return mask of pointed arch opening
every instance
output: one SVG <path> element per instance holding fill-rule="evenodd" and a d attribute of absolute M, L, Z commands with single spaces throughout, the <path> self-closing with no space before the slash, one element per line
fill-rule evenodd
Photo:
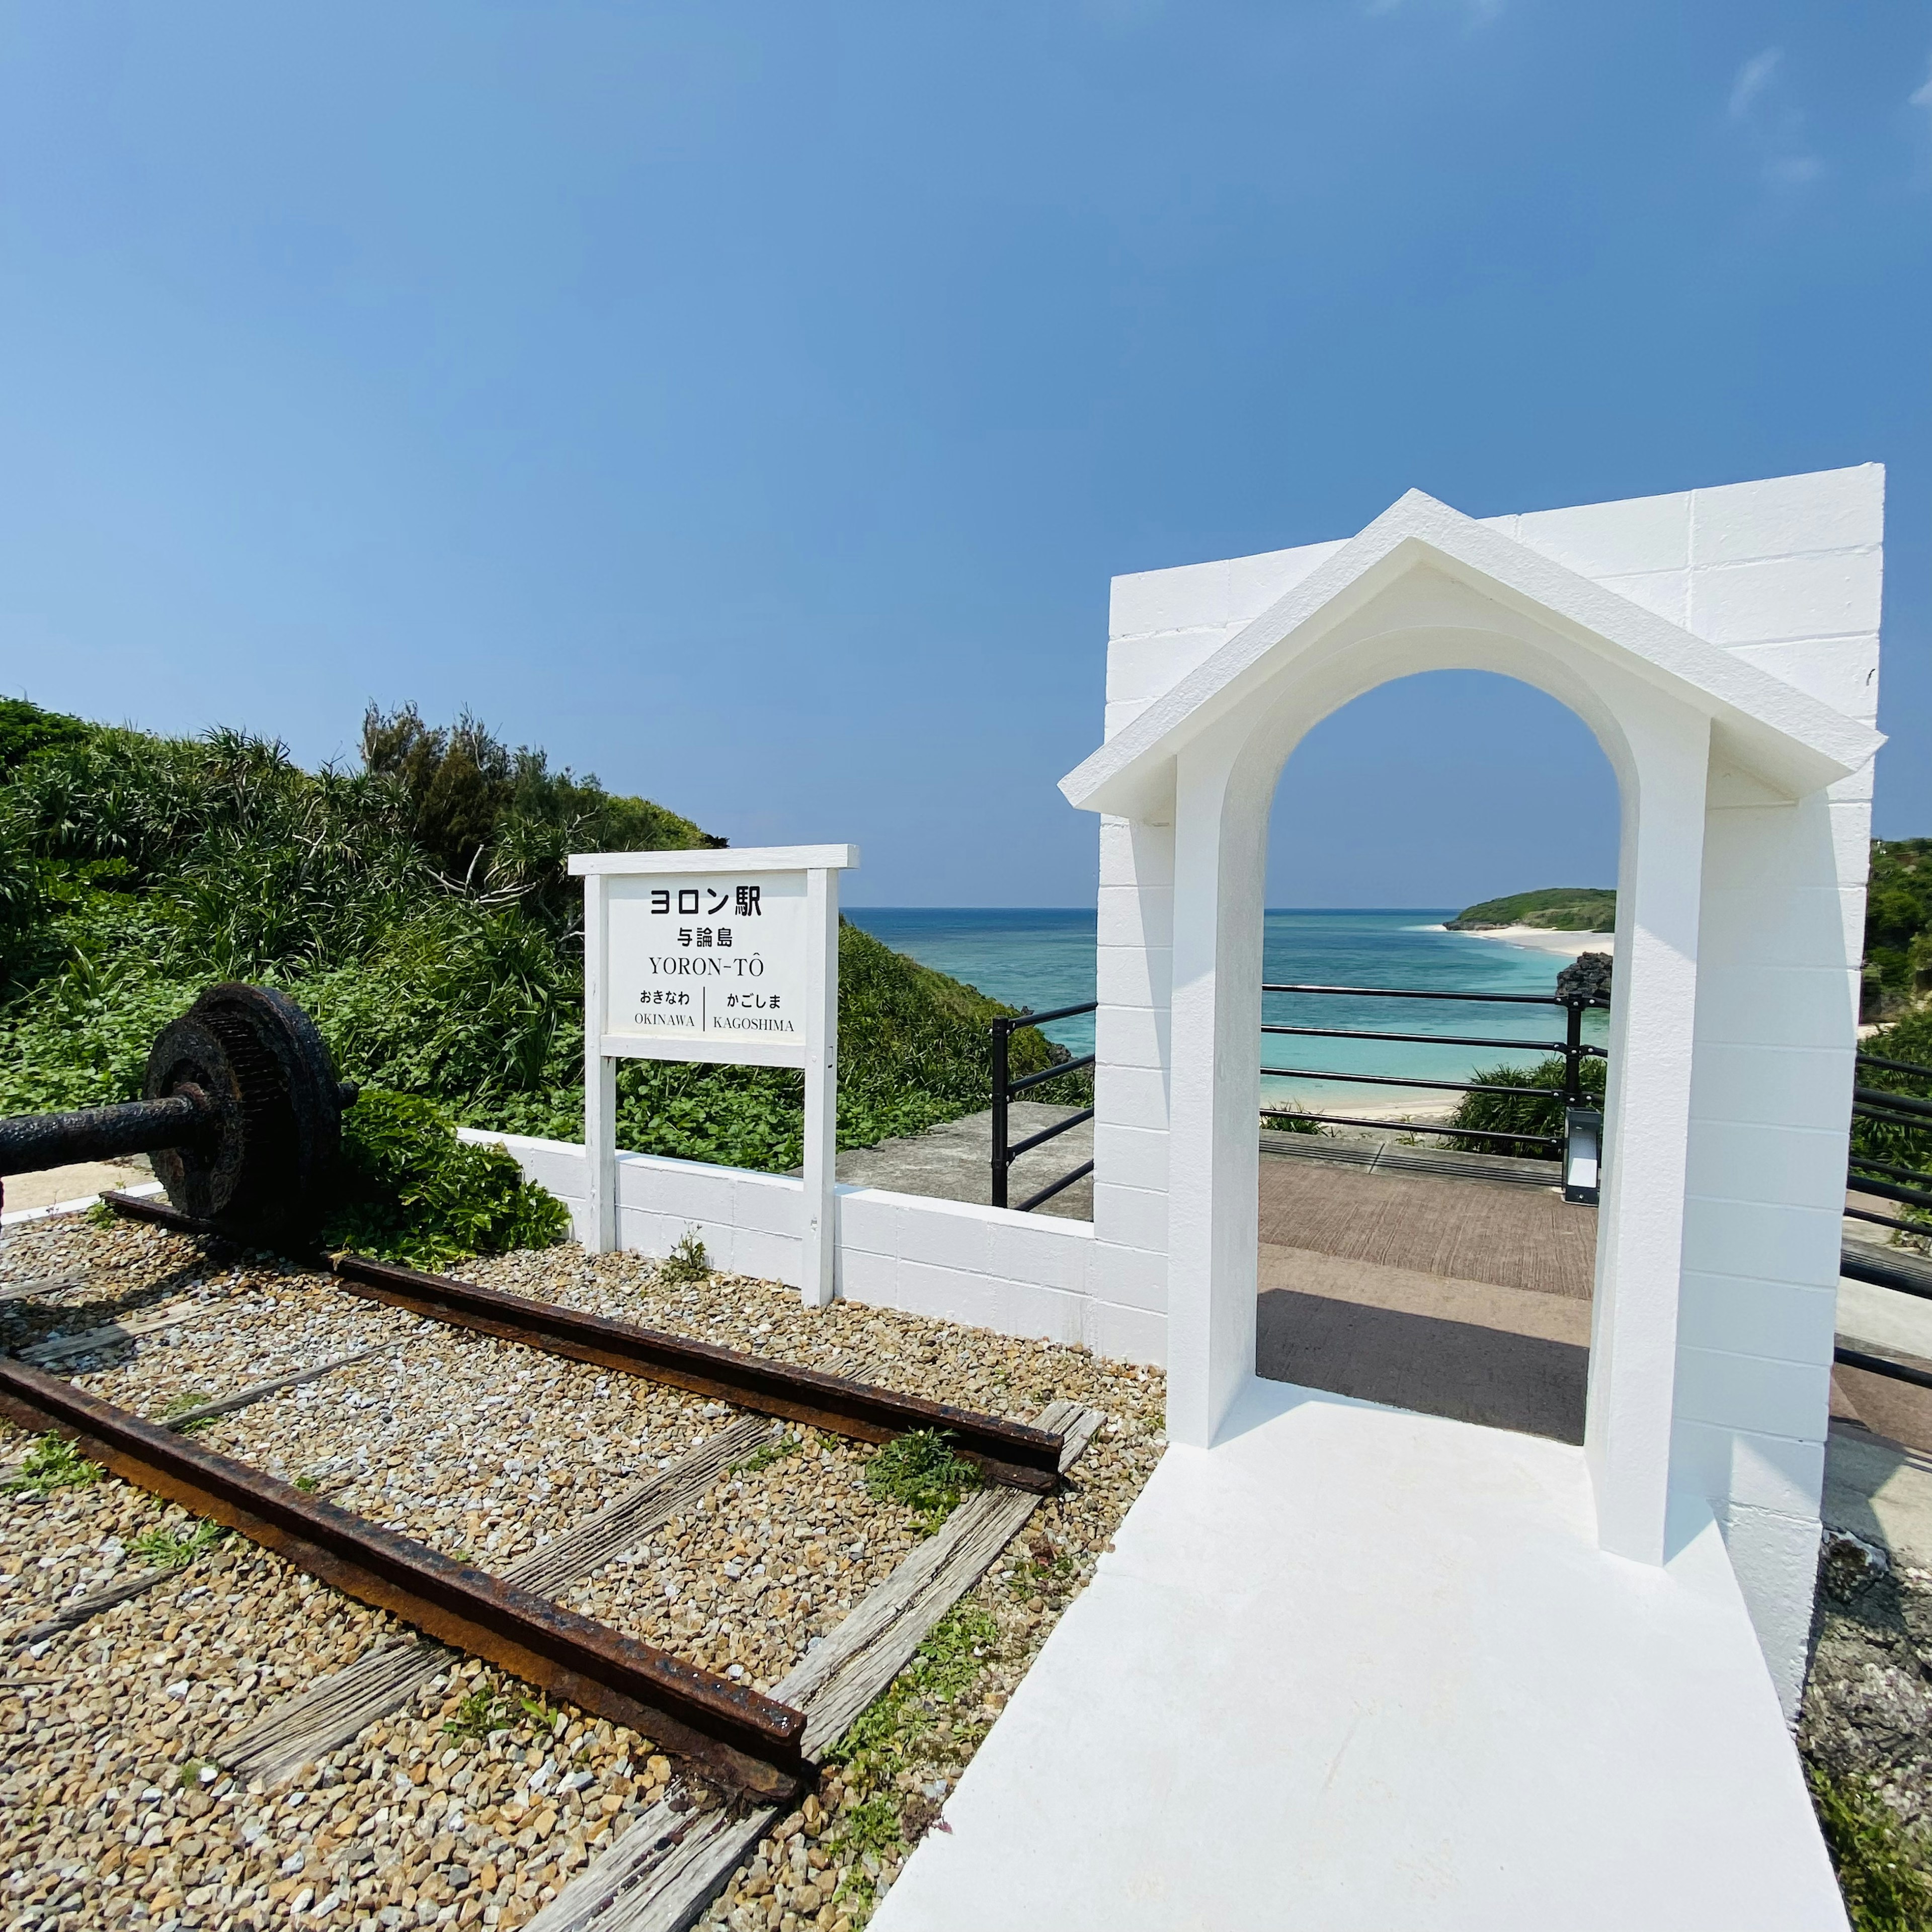
<path fill-rule="evenodd" d="M 1558 976 L 1582 952 L 1613 952 L 1612 911 L 1586 927 L 1582 914 L 1614 904 L 1619 818 L 1616 777 L 1588 728 L 1562 704 L 1526 682 L 1488 671 L 1433 670 L 1390 680 L 1352 699 L 1309 729 L 1282 766 L 1269 814 L 1262 921 L 1256 1372 L 1263 1378 L 1576 1443 L 1583 1441 L 1596 1241 L 1595 1204 L 1564 1198 L 1564 1095 L 1461 1091 L 1454 1084 L 1583 1090 L 1600 1110 L 1608 1010 L 1578 1009 L 1574 1054 L 1569 1009 L 1556 1004 Z M 1493 918 L 1485 931 L 1449 928 L 1465 908 L 1540 888 L 1609 889 L 1558 914 L 1570 931 Z"/>

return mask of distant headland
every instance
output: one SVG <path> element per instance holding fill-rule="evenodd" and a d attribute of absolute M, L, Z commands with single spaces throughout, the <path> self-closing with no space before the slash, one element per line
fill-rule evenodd
<path fill-rule="evenodd" d="M 1547 888 L 1494 899 L 1470 906 L 1444 923 L 1447 930 L 1478 932 L 1513 927 L 1562 932 L 1610 933 L 1616 925 L 1616 894 L 1613 890 L 1584 888 Z"/>

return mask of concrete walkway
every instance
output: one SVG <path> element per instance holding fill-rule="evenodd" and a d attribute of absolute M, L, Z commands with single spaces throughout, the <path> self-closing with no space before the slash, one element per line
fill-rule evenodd
<path fill-rule="evenodd" d="M 124 1161 L 80 1163 L 6 1177 L 4 1184 L 4 1211 L 10 1214 L 87 1198 L 107 1190 L 124 1189 L 152 1180 L 152 1169 L 146 1155 L 136 1155 Z"/>
<path fill-rule="evenodd" d="M 900 1137 L 838 1154 L 836 1176 L 840 1181 L 928 1197 L 986 1204 L 991 1200 L 991 1111 L 986 1110 L 937 1126 L 917 1136 Z M 1094 1126 L 1090 1120 L 1071 1129 L 1020 1158 L 1010 1170 L 1010 1201 L 1016 1203 L 1094 1159 Z M 1078 1109 L 1018 1101 L 1010 1106 L 1009 1134 L 1015 1143 L 1073 1115 Z M 1035 1211 L 1064 1218 L 1090 1221 L 1093 1214 L 1093 1181 L 1089 1176 L 1061 1192 Z"/>
<path fill-rule="evenodd" d="M 1171 1448 L 1086 1592 L 1070 1606 L 872 1924 L 882 1932 L 1843 1932 L 1846 1920 L 1774 1696 L 1714 1527 L 1690 1522 L 1669 1570 L 1659 1573 L 1600 1552 L 1582 1454 L 1568 1445 L 1256 1381 L 1224 1444 L 1210 1452 Z"/>

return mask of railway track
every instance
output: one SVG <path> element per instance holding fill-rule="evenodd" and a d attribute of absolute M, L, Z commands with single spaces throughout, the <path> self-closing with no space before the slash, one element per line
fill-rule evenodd
<path fill-rule="evenodd" d="M 268 1714 L 224 1754 L 244 1775 L 272 1778 L 393 1708 L 462 1650 L 662 1743 L 685 1761 L 679 1784 L 620 1844 L 628 1849 L 617 1866 L 602 1862 L 551 1906 L 544 1922 L 599 1926 L 688 1924 L 780 1811 L 815 1781 L 817 1759 L 902 1669 L 924 1636 L 997 1558 L 1091 1435 L 1099 1414 L 1062 1403 L 1030 1426 L 439 1276 L 346 1256 L 334 1266 L 343 1291 L 451 1327 L 718 1400 L 751 1412 L 574 1530 L 494 1577 L 184 1437 L 179 1430 L 115 1408 L 23 1361 L 0 1363 L 0 1408 L 26 1426 L 62 1433 L 118 1474 L 238 1531 L 360 1600 L 390 1610 L 425 1634 L 422 1640 L 368 1658 Z M 550 1594 L 638 1540 L 703 1491 L 731 1458 L 772 1433 L 777 1421 L 875 1444 L 909 1429 L 944 1430 L 988 1478 L 938 1535 L 920 1544 L 768 1696 L 559 1606 Z M 344 1364 L 339 1360 L 257 1384 L 202 1406 L 224 1413 Z M 156 1202 L 118 1199 L 122 1213 L 187 1234 L 208 1231 Z M 705 1810 L 704 1782 L 738 1794 L 722 1810 Z"/>

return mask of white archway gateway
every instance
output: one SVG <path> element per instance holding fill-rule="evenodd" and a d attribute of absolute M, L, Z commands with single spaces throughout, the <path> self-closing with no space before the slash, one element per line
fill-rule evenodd
<path fill-rule="evenodd" d="M 1102 814 L 1095 1258 L 1166 1316 L 1171 1436 L 1208 1448 L 1254 1376 L 1261 929 L 1269 806 L 1282 764 L 1311 726 L 1376 685 L 1425 670 L 1481 669 L 1519 678 L 1564 702 L 1594 732 L 1618 777 L 1622 805 L 1618 945 L 1586 1446 L 1602 1549 L 1653 1565 L 1670 1556 L 1677 1498 L 1716 1516 L 1787 1714 L 1799 1690 L 1816 1547 L 1856 1017 L 1874 730 L 1882 474 L 1870 467 L 1478 522 L 1412 491 L 1351 541 L 1116 580 L 1106 742 L 1061 783 L 1072 803 Z"/>

